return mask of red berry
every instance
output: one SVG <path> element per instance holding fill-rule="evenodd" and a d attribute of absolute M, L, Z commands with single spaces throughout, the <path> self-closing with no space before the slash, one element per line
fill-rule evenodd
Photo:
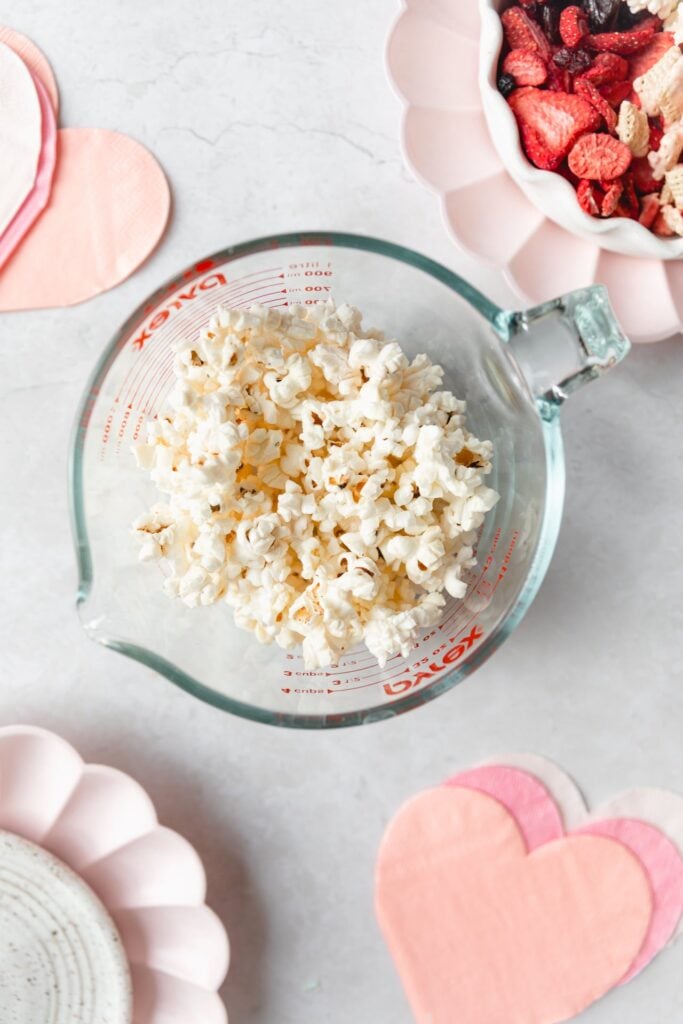
<path fill-rule="evenodd" d="M 641 224 L 648 228 L 652 226 L 660 211 L 659 195 L 656 192 L 642 197 L 640 214 L 638 219 Z"/>
<path fill-rule="evenodd" d="M 601 94 L 595 85 L 591 82 L 581 78 L 575 80 L 574 86 L 576 94 L 582 96 L 589 101 L 604 120 L 608 132 L 613 133 L 616 131 L 617 123 L 617 116 L 614 110 L 610 104 Z"/>
<path fill-rule="evenodd" d="M 603 197 L 601 191 L 595 182 L 587 179 L 582 179 L 577 186 L 577 197 L 579 204 L 584 211 L 588 214 L 595 217 L 600 216 Z"/>
<path fill-rule="evenodd" d="M 614 107 L 618 108 L 624 100 L 631 96 L 632 88 L 632 83 L 629 81 L 619 81 L 601 87 L 600 93 L 605 100 Z"/>
<path fill-rule="evenodd" d="M 559 28 L 560 35 L 566 46 L 573 47 L 577 47 L 589 33 L 588 21 L 584 11 L 579 6 L 569 6 L 563 10 L 560 17 Z"/>
<path fill-rule="evenodd" d="M 507 42 L 511 50 L 520 49 L 533 51 L 539 53 L 544 60 L 549 60 L 551 55 L 550 46 L 543 32 L 537 23 L 532 20 L 521 7 L 510 7 L 502 14 L 501 18 Z"/>
<path fill-rule="evenodd" d="M 582 76 L 591 81 L 597 86 L 624 80 L 629 76 L 629 62 L 615 53 L 606 52 L 597 54 L 594 58 L 591 66 Z"/>
<path fill-rule="evenodd" d="M 633 29 L 623 32 L 606 32 L 588 36 L 585 42 L 589 48 L 598 51 L 606 51 L 623 55 L 631 55 L 642 49 L 651 41 L 657 30 L 661 25 L 659 18 L 655 16 L 638 23 Z"/>
<path fill-rule="evenodd" d="M 529 88 L 517 90 L 510 96 L 508 101 L 522 132 L 522 139 L 526 138 L 525 129 L 532 129 L 540 146 L 555 158 L 563 159 L 580 136 L 587 132 L 593 132 L 599 127 L 600 117 L 590 103 L 581 97 L 567 93 Z"/>
<path fill-rule="evenodd" d="M 631 167 L 633 174 L 634 185 L 639 192 L 647 194 L 657 191 L 661 188 L 661 182 L 654 179 L 651 166 L 646 157 L 633 159 Z"/>
<path fill-rule="evenodd" d="M 504 60 L 502 68 L 504 74 L 511 76 L 518 86 L 537 86 L 543 84 L 547 79 L 548 73 L 546 64 L 539 54 L 533 51 L 517 49 L 509 52 Z"/>
<path fill-rule="evenodd" d="M 603 218 L 611 217 L 615 212 L 619 204 L 624 188 L 623 183 L 617 180 L 609 184 L 605 191 L 605 194 L 600 209 L 600 213 Z"/>
<path fill-rule="evenodd" d="M 655 218 L 652 225 L 652 229 L 654 233 L 662 237 L 672 237 L 675 233 L 669 226 L 663 216 L 661 210 Z"/>
<path fill-rule="evenodd" d="M 574 145 L 568 157 L 569 167 L 578 177 L 608 181 L 617 178 L 626 172 L 632 160 L 632 154 L 628 147 L 617 139 L 605 134 L 584 134 Z"/>
<path fill-rule="evenodd" d="M 649 145 L 651 150 L 658 151 L 660 147 L 664 132 L 659 122 L 651 122 L 650 127 Z"/>
<path fill-rule="evenodd" d="M 676 45 L 674 37 L 671 33 L 662 32 L 656 34 L 646 46 L 630 59 L 630 67 L 629 76 L 632 81 L 646 73 L 654 66 L 669 49 Z"/>

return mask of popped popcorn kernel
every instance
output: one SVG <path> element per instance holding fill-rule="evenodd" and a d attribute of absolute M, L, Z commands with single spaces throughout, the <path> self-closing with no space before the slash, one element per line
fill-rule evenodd
<path fill-rule="evenodd" d="M 419 631 L 438 622 L 448 595 L 460 599 L 466 594 L 465 572 L 475 564 L 474 548 L 479 529 L 499 495 L 485 484 L 493 454 L 491 442 L 478 440 L 466 429 L 465 403 L 441 388 L 443 371 L 422 354 L 409 361 L 398 343 L 363 327 L 360 312 L 329 302 L 277 311 L 256 305 L 245 311 L 220 308 L 196 338 L 175 344 L 174 383 L 165 412 L 148 424 L 146 440 L 134 449 L 138 462 L 165 497 L 132 524 L 141 561 L 160 561 L 165 571 L 164 592 L 193 608 L 224 601 L 232 607 L 236 624 L 266 644 L 274 642 L 286 650 L 300 645 L 308 670 L 336 665 L 344 651 L 363 641 L 382 666 L 395 654 L 407 655 Z"/>

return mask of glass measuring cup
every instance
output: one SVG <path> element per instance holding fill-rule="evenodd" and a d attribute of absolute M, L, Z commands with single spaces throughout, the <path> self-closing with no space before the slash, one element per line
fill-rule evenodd
<path fill-rule="evenodd" d="M 542 582 L 557 539 L 564 495 L 564 470 L 559 415 L 564 398 L 618 363 L 630 349 L 601 286 L 585 289 L 525 312 L 504 312 L 449 270 L 411 250 L 363 236 L 309 233 L 274 236 L 231 247 L 194 264 L 156 292 L 133 313 L 105 351 L 86 390 L 76 424 L 71 461 L 72 518 L 79 570 L 78 608 L 83 627 L 92 638 L 147 665 L 196 696 L 223 709 L 264 723 L 311 728 L 333 727 L 377 721 L 418 706 L 451 688 L 482 664 L 518 625 Z M 395 657 L 382 670 L 364 647 L 349 651 L 335 669 L 306 671 L 300 654 L 260 645 L 250 634 L 237 628 L 227 605 L 190 609 L 162 593 L 159 567 L 139 564 L 129 525 L 160 496 L 129 450 L 144 433 L 146 421 L 161 409 L 173 381 L 171 342 L 182 336 L 193 336 L 219 304 L 238 306 L 310 303 L 329 296 L 359 307 L 366 322 L 397 338 L 410 358 L 423 351 L 445 368 L 444 386 L 468 402 L 468 422 L 476 436 L 494 442 L 494 468 L 487 482 L 502 496 L 483 527 L 466 598 L 448 601 L 441 623 L 420 635 L 409 658 Z"/>

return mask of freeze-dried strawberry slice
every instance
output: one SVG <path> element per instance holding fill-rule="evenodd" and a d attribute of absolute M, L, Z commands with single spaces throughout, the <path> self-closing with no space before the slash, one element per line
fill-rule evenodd
<path fill-rule="evenodd" d="M 502 14 L 501 18 L 507 42 L 511 50 L 520 49 L 538 52 L 544 60 L 549 60 L 551 53 L 549 43 L 539 25 L 529 17 L 521 7 L 511 7 Z"/>
<path fill-rule="evenodd" d="M 600 213 L 602 217 L 612 217 L 618 206 L 624 190 L 623 183 L 618 180 L 609 184 L 605 191 L 604 197 L 601 204 Z"/>
<path fill-rule="evenodd" d="M 633 174 L 629 171 L 628 173 L 624 174 L 621 180 L 623 188 L 623 192 L 621 198 L 621 203 L 625 206 L 628 211 L 628 215 L 635 219 L 638 217 L 640 206 L 636 192 Z"/>
<path fill-rule="evenodd" d="M 633 159 L 631 167 L 635 186 L 640 193 L 647 193 L 658 191 L 661 186 L 662 182 L 654 179 L 652 169 L 646 157 Z"/>
<path fill-rule="evenodd" d="M 603 197 L 602 193 L 597 184 L 593 181 L 586 179 L 582 179 L 577 186 L 577 197 L 579 204 L 584 211 L 590 215 L 595 217 L 600 216 Z"/>
<path fill-rule="evenodd" d="M 502 68 L 504 74 L 512 76 L 516 84 L 520 86 L 535 86 L 543 84 L 547 80 L 548 74 L 546 63 L 537 52 L 526 50 L 518 49 L 509 52 L 504 60 Z"/>
<path fill-rule="evenodd" d="M 526 128 L 533 130 L 539 143 L 549 154 L 560 159 L 567 155 L 577 138 L 587 132 L 594 132 L 600 126 L 600 117 L 590 103 L 582 97 L 563 92 L 527 88 L 522 90 L 517 90 L 509 97 L 508 102 L 518 122 L 524 140 Z M 579 177 L 587 177 L 581 173 Z"/>
<path fill-rule="evenodd" d="M 588 36 L 585 41 L 588 48 L 598 51 L 606 51 L 623 55 L 631 55 L 644 48 L 652 39 L 661 23 L 658 17 L 654 16 L 639 23 L 632 29 L 622 32 L 606 32 Z"/>
<path fill-rule="evenodd" d="M 596 55 L 590 68 L 585 71 L 581 77 L 590 80 L 597 86 L 625 80 L 629 75 L 629 61 L 615 53 L 603 52 Z"/>
<path fill-rule="evenodd" d="M 600 87 L 600 93 L 606 101 L 614 107 L 618 108 L 624 100 L 630 97 L 632 90 L 632 83 L 629 81 L 619 81 Z"/>
<path fill-rule="evenodd" d="M 569 167 L 578 177 L 608 181 L 619 177 L 626 172 L 631 162 L 632 154 L 626 145 L 615 138 L 606 134 L 585 134 L 575 143 L 568 157 Z"/>
<path fill-rule="evenodd" d="M 630 59 L 629 77 L 632 81 L 646 73 L 657 63 L 665 53 L 675 45 L 675 40 L 673 34 L 666 32 L 656 33 L 646 47 L 641 50 Z"/>
<path fill-rule="evenodd" d="M 571 5 L 561 11 L 559 26 L 559 30 L 562 41 L 566 46 L 573 47 L 578 46 L 581 42 L 589 33 L 588 20 L 584 11 L 580 7 Z"/>
<path fill-rule="evenodd" d="M 660 211 L 659 195 L 655 192 L 642 197 L 641 204 L 640 214 L 638 219 L 641 224 L 648 228 L 652 226 Z"/>
<path fill-rule="evenodd" d="M 540 169 L 554 171 L 558 169 L 564 158 L 563 154 L 555 154 L 548 149 L 537 132 L 532 127 L 522 124 L 520 130 L 523 148 L 530 161 Z"/>
<path fill-rule="evenodd" d="M 575 93 L 587 99 L 603 119 L 608 131 L 613 134 L 616 130 L 617 124 L 617 116 L 615 111 L 610 104 L 601 94 L 595 85 L 591 82 L 584 79 L 576 79 L 574 85 Z"/>

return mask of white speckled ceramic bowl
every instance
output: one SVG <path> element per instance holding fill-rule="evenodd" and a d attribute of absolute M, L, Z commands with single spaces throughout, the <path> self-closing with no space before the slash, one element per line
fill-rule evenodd
<path fill-rule="evenodd" d="M 224 927 L 205 903 L 205 874 L 198 855 L 184 838 L 159 824 L 150 798 L 134 780 L 114 768 L 84 763 L 70 744 L 48 731 L 28 726 L 0 728 L 0 1022 L 9 1024 L 227 1024 L 225 1008 L 217 992 L 228 967 L 228 945 Z"/>
<path fill-rule="evenodd" d="M 567 180 L 557 173 L 538 169 L 527 158 L 522 148 L 515 118 L 507 102 L 498 90 L 496 83 L 503 36 L 499 13 L 510 5 L 509 0 L 479 0 L 481 23 L 479 79 L 483 108 L 492 140 L 506 169 L 530 201 L 546 216 L 567 230 L 610 251 L 633 257 L 668 260 L 683 258 L 683 238 L 660 238 L 639 223 L 623 218 L 594 218 L 585 213 L 578 204 L 575 191 Z"/>

